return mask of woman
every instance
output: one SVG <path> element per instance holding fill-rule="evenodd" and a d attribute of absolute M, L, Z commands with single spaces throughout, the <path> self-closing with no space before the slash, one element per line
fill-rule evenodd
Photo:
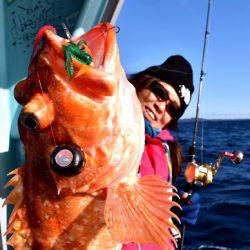
<path fill-rule="evenodd" d="M 183 114 L 190 102 L 191 96 L 194 90 L 193 83 L 193 77 L 192 68 L 189 62 L 182 56 L 177 55 L 169 57 L 163 64 L 157 66 L 153 66 L 133 75 L 129 79 L 136 89 L 138 97 L 140 101 L 145 121 L 145 147 L 140 166 L 139 174 L 142 176 L 149 175 L 157 175 L 171 183 L 177 179 L 181 172 L 181 167 L 183 159 L 181 148 L 179 144 L 174 141 L 174 137 L 170 133 L 169 129 L 176 130 L 178 120 Z M 199 196 L 195 192 L 190 199 L 189 205 L 183 206 L 183 214 L 180 222 L 189 225 L 194 225 L 198 216 L 199 206 Z M 122 250 L 134 250 L 138 249 L 145 250 L 160 250 L 160 247 L 150 244 L 140 245 L 133 243 L 123 245 Z M 182 190 L 178 193 L 182 196 L 186 195 Z M 170 243 L 171 249 L 175 249 L 174 245 Z"/>

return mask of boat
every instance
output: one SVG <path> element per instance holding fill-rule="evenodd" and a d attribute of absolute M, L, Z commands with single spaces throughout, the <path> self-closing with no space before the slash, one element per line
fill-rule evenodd
<path fill-rule="evenodd" d="M 18 118 L 21 108 L 14 99 L 13 91 L 16 84 L 27 75 L 27 70 L 36 33 L 43 26 L 48 24 L 54 26 L 57 30 L 59 35 L 65 36 L 62 25 L 63 21 L 66 24 L 73 36 L 79 36 L 89 30 L 100 22 L 109 22 L 114 25 L 125 0 L 119 0 L 115 1 L 109 0 L 94 1 L 88 0 L 83 1 L 79 0 L 70 1 L 64 0 L 4 0 L 0 2 L 0 27 L 1 31 L 0 44 L 1 51 L 0 64 L 0 100 L 1 112 L 0 135 L 1 140 L 0 147 L 0 164 L 1 168 L 0 175 L 1 180 L 0 207 L 1 236 L 0 249 L 7 250 L 6 239 L 4 235 L 7 227 L 7 218 L 10 212 L 11 208 L 1 208 L 7 194 L 3 188 L 8 179 L 7 175 L 14 167 L 22 165 L 24 158 L 24 153 L 17 126 Z"/>

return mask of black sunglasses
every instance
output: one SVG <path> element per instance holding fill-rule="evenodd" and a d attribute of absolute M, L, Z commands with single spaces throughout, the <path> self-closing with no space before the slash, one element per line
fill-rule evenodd
<path fill-rule="evenodd" d="M 149 88 L 160 100 L 165 101 L 169 100 L 169 96 L 167 91 L 165 89 L 160 83 L 156 81 L 152 81 L 149 86 Z"/>
<path fill-rule="evenodd" d="M 168 92 L 166 90 L 158 81 L 155 80 L 150 83 L 149 88 L 160 100 L 165 101 L 170 100 Z M 168 107 L 168 111 L 170 115 L 174 118 L 177 118 L 179 113 L 179 111 L 177 107 L 171 102 L 170 102 L 167 107 Z"/>

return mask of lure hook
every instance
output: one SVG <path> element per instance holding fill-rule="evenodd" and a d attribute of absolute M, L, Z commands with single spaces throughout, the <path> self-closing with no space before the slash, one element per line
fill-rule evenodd
<path fill-rule="evenodd" d="M 72 41 L 72 36 L 68 28 L 64 22 L 63 21 L 62 26 L 68 39 L 68 41 L 69 39 L 71 43 Z"/>

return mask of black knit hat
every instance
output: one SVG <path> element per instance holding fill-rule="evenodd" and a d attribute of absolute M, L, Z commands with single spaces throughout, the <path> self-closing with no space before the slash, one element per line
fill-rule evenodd
<path fill-rule="evenodd" d="M 175 55 L 170 57 L 164 62 L 160 65 L 150 67 L 143 71 L 137 74 L 144 74 L 152 76 L 157 78 L 165 82 L 166 82 L 174 88 L 177 94 L 180 99 L 181 106 L 177 115 L 176 113 L 176 118 L 180 118 L 189 104 L 191 99 L 191 97 L 194 91 L 193 80 L 193 73 L 192 68 L 189 62 L 183 57 L 179 55 Z"/>

